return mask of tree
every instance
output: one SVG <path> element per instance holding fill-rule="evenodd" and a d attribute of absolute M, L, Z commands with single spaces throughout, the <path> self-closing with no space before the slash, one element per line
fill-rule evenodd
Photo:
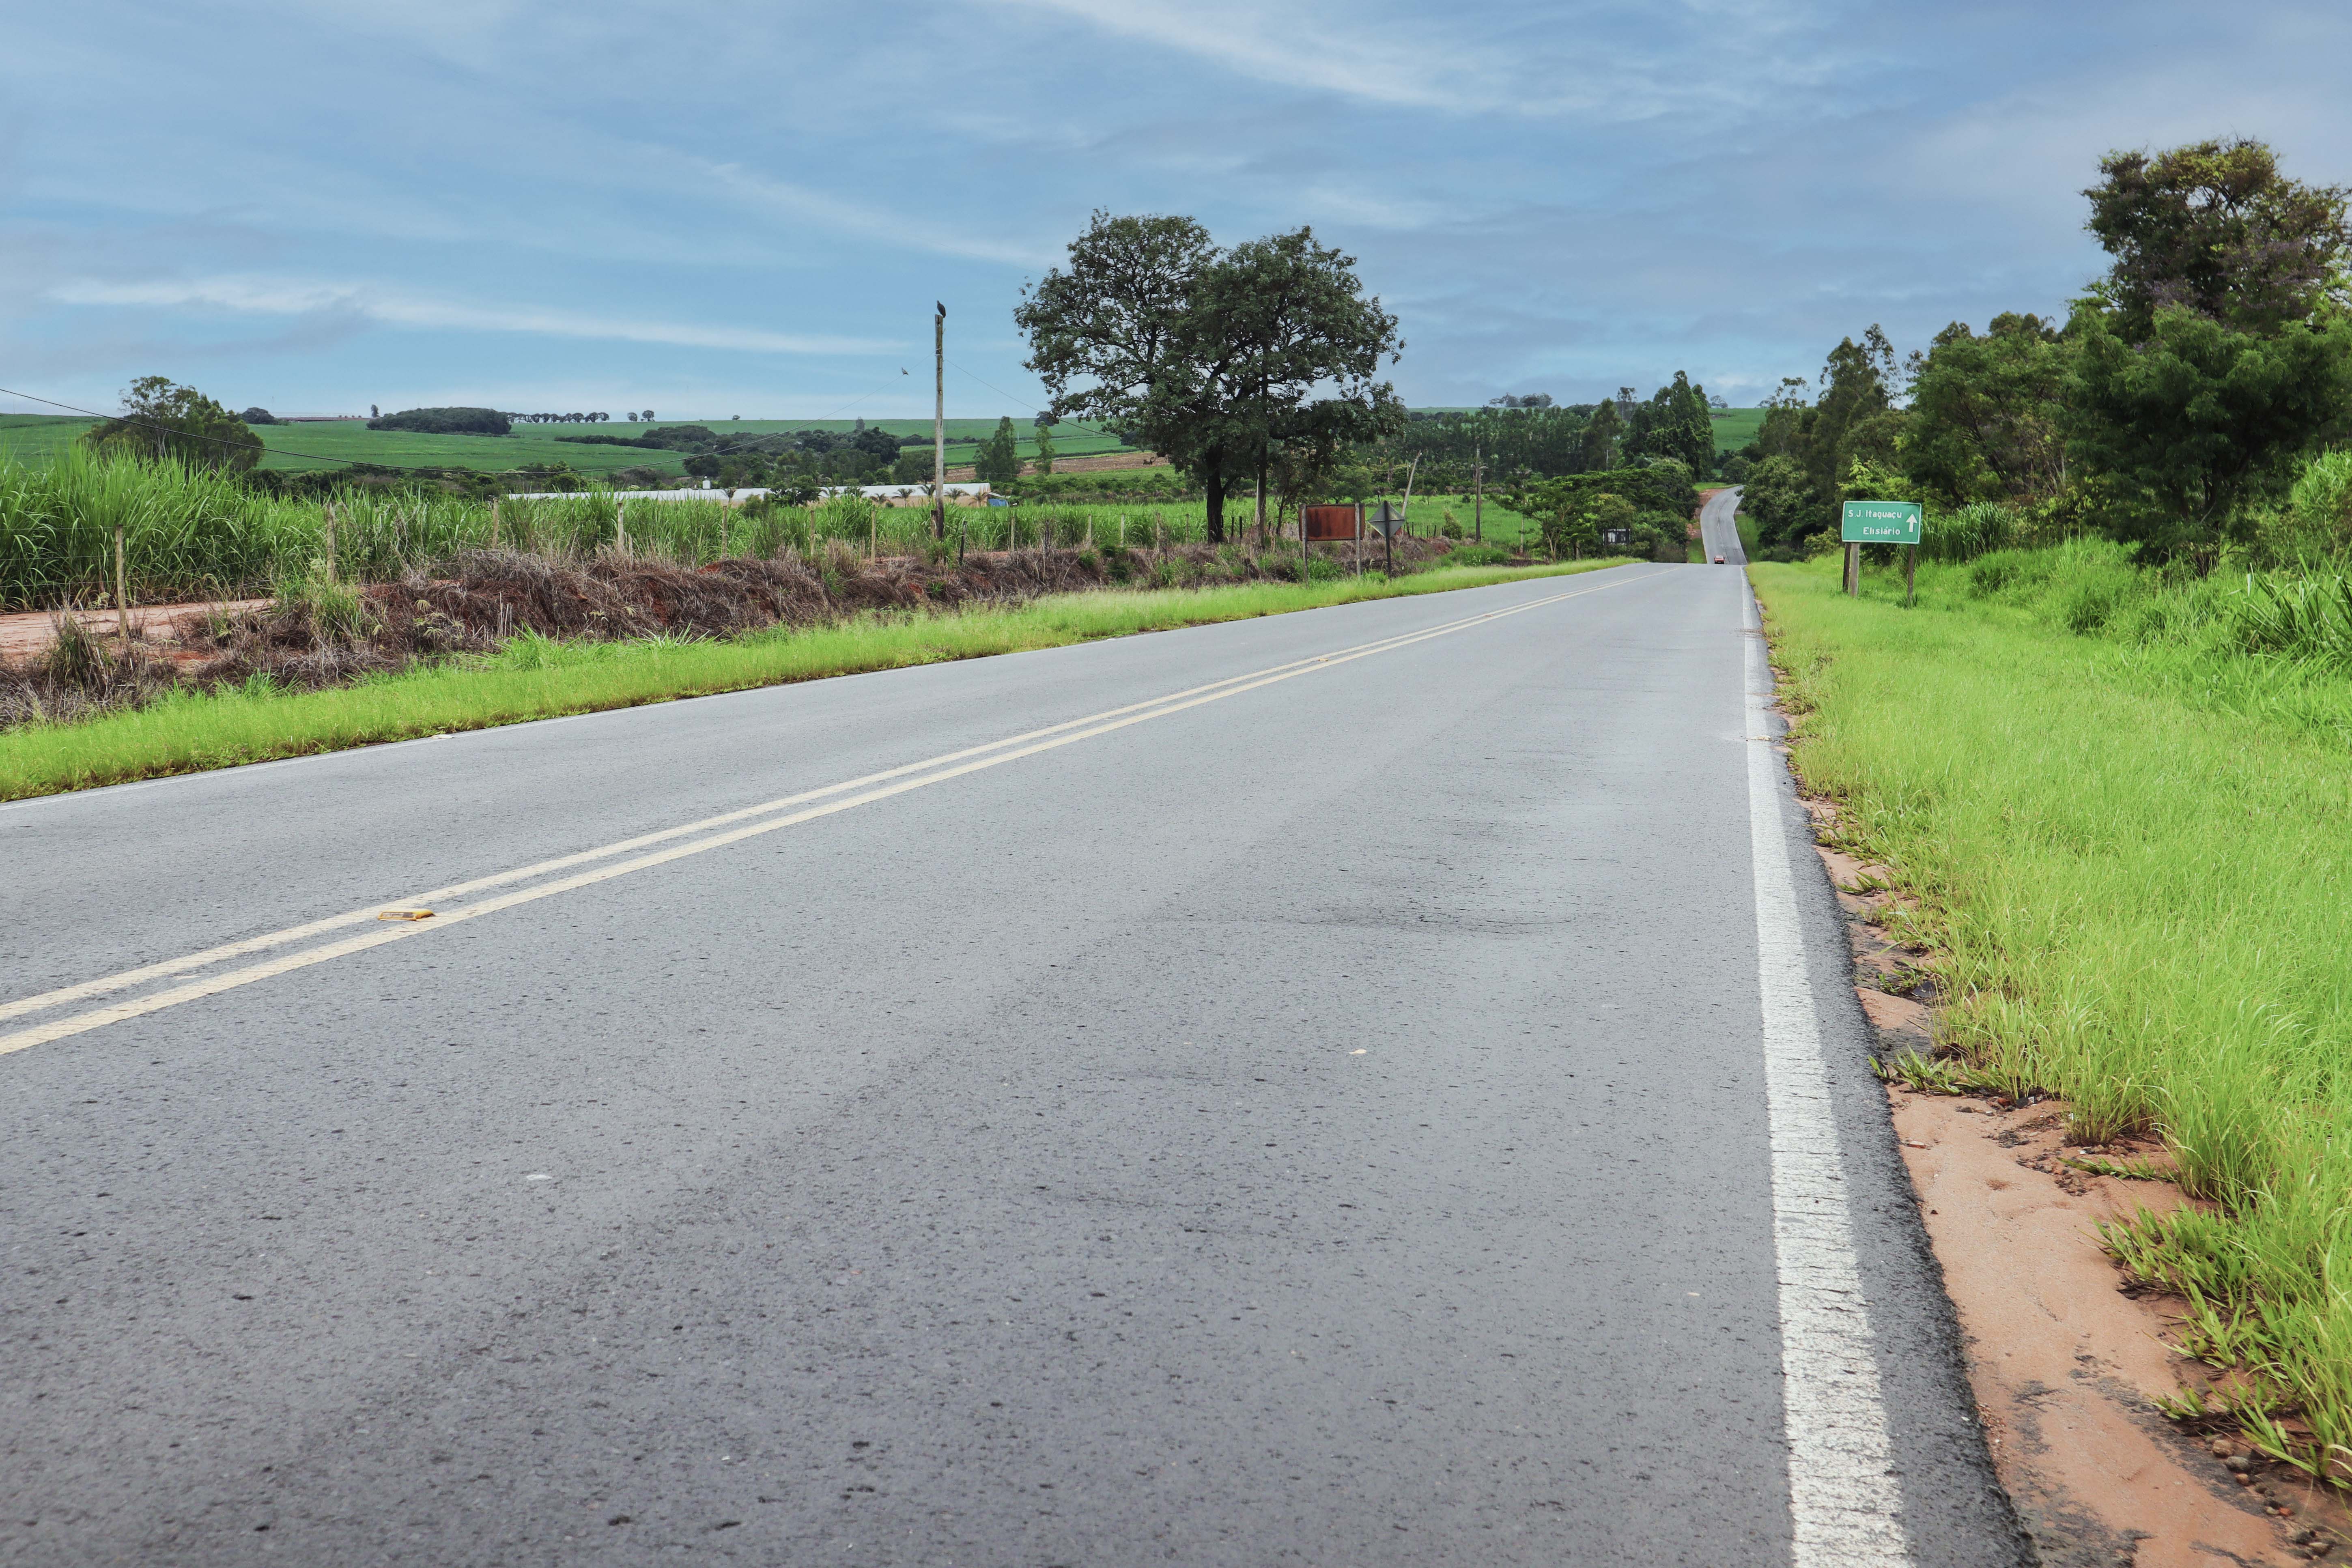
<path fill-rule="evenodd" d="M 1809 384 L 1800 377 L 1783 377 L 1777 389 L 1764 399 L 1765 416 L 1751 445 L 1753 460 L 1792 455 L 1803 414 L 1810 408 Z"/>
<path fill-rule="evenodd" d="M 169 459 L 197 468 L 242 472 L 254 468 L 262 454 L 261 445 L 247 426 L 214 399 L 163 376 L 147 376 L 135 381 L 122 397 L 121 414 L 89 428 L 80 438 L 94 452 L 131 456 L 153 460 Z"/>
<path fill-rule="evenodd" d="M 2082 348 L 2067 386 L 2069 453 L 2082 463 L 2108 529 L 2158 557 L 2188 552 L 2205 560 L 2252 502 L 2276 489 L 2295 458 L 2344 430 L 2352 402 L 2352 293 L 2344 273 L 2352 237 L 2345 189 L 2305 185 L 2286 178 L 2263 143 L 2234 138 L 2156 153 L 2116 153 L 2103 160 L 2089 226 L 2115 259 L 2069 323 Z"/>
<path fill-rule="evenodd" d="M 2113 330 L 2128 343 L 2144 342 L 2154 333 L 2158 311 L 2175 305 L 2237 330 L 2266 336 L 2311 317 L 2325 305 L 2352 305 L 2345 271 L 2352 243 L 2344 187 L 2306 185 L 2284 176 L 2269 146 L 2258 141 L 2231 137 L 2158 153 L 2116 152 L 2100 161 L 2103 181 L 2083 192 L 2093 206 L 2086 226 L 2115 259 L 2095 293 L 2114 312 Z"/>
<path fill-rule="evenodd" d="M 1170 456 L 1203 486 L 1211 539 L 1223 541 L 1224 497 L 1231 483 L 1266 470 L 1283 444 L 1369 439 L 1402 419 L 1391 386 L 1373 381 L 1381 356 L 1399 349 L 1394 319 L 1361 293 L 1350 257 L 1318 244 L 1307 227 L 1219 251 L 1201 225 L 1186 217 L 1118 217 L 1098 211 L 1086 232 L 1071 244 L 1067 269 L 1055 268 L 1025 294 L 1013 318 L 1031 341 L 1028 366 L 1050 389 L 1055 417 L 1089 416 L 1129 440 Z M 1311 398 L 1323 386 L 1335 395 Z"/>
<path fill-rule="evenodd" d="M 2248 501 L 2281 488 L 2300 458 L 2341 426 L 2352 404 L 2352 316 L 2334 311 L 2315 324 L 2294 323 L 2272 337 L 2237 331 L 2179 304 L 2157 308 L 2146 343 L 2127 342 L 2104 311 L 2086 302 L 2074 319 L 2083 349 L 2068 389 L 2073 418 L 2069 448 L 2101 481 L 2103 510 L 2110 531 L 2160 558 L 2208 549 L 2224 534 Z"/>
<path fill-rule="evenodd" d="M 1035 472 L 1042 476 L 1051 474 L 1055 455 L 1052 441 L 1050 431 L 1053 421 L 1049 416 L 1041 415 L 1035 424 Z"/>
<path fill-rule="evenodd" d="M 2063 399 L 2077 342 L 2032 313 L 1996 315 L 1981 337 L 1957 321 L 1937 334 L 1912 384 L 1909 419 L 1897 448 L 1904 473 L 1928 496 L 1949 506 L 1981 500 L 2029 501 L 2055 496 L 2066 483 Z"/>
<path fill-rule="evenodd" d="M 1696 472 L 1712 471 L 1714 450 L 1713 430 L 1703 389 L 1693 386 L 1685 372 L 1677 371 L 1671 384 L 1659 389 L 1646 401 L 1635 405 L 1622 448 L 1627 458 L 1665 457 L 1679 459 Z"/>
<path fill-rule="evenodd" d="M 1011 417 L 1003 416 L 988 440 L 981 444 L 975 455 L 973 466 L 976 479 L 992 485 L 1009 484 L 1020 475 L 1017 435 Z"/>
<path fill-rule="evenodd" d="M 1801 467 L 1790 456 L 1777 455 L 1762 458 L 1748 474 L 1740 498 L 1739 511 L 1754 523 L 1759 546 L 1799 546 L 1805 536 L 1822 528 L 1823 508 Z"/>
<path fill-rule="evenodd" d="M 510 432 L 510 420 L 506 415 L 489 408 L 455 406 L 410 409 L 370 419 L 368 427 L 373 430 L 392 430 L 442 434 L 470 434 L 501 436 Z"/>
<path fill-rule="evenodd" d="M 1604 400 L 1597 405 L 1583 433 L 1579 467 L 1583 472 L 1601 472 L 1615 467 L 1624 432 L 1624 424 L 1613 401 Z"/>

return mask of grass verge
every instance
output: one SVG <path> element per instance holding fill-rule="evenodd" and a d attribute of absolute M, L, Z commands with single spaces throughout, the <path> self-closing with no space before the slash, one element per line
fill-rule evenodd
<path fill-rule="evenodd" d="M 221 692 L 171 694 L 148 707 L 79 723 L 28 726 L 0 733 L 0 799 L 12 799 L 466 730 L 834 676 L 1060 646 L 1112 637 L 1588 571 L 1622 563 L 1590 562 L 1534 568 L 1468 568 L 1306 584 L 1255 584 L 1200 590 L 1105 591 L 1046 597 L 1018 607 L 955 614 L 867 617 L 826 628 L 771 630 L 729 639 L 570 643 L 520 637 L 497 654 L 412 669 L 334 689 L 289 694 L 261 680 Z"/>
<path fill-rule="evenodd" d="M 1906 612 L 1883 580 L 1858 604 L 1837 592 L 1835 563 L 1753 568 L 1797 726 L 1794 762 L 1808 789 L 1836 798 L 1854 851 L 1893 868 L 1920 901 L 1917 935 L 1940 953 L 1948 1004 L 1940 1026 L 1969 1078 L 2014 1095 L 2037 1087 L 2064 1098 L 2085 1142 L 2131 1130 L 2160 1133 L 2196 1205 L 2111 1228 L 2105 1239 L 2129 1268 L 2189 1298 L 2183 1349 L 2235 1373 L 2234 1413 L 2258 1444 L 2316 1474 L 2352 1480 L 2352 762 L 2337 722 L 2352 685 L 2208 644 L 2165 648 L 2076 635 L 1970 590 L 1969 568 L 1922 569 L 1920 607 Z"/>

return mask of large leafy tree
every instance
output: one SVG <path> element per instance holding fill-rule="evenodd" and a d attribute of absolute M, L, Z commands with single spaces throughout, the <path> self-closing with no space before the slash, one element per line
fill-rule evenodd
<path fill-rule="evenodd" d="M 1031 342 L 1028 367 L 1048 385 L 1055 418 L 1087 417 L 1170 457 L 1202 484 L 1212 539 L 1223 539 L 1224 498 L 1233 484 L 1267 472 L 1286 447 L 1326 447 L 1372 438 L 1402 418 L 1391 385 L 1375 380 L 1381 357 L 1399 350 L 1395 320 L 1363 292 L 1349 257 L 1318 243 L 1307 227 L 1220 250 L 1199 224 L 1186 217 L 1122 217 L 1097 211 L 1087 232 L 1071 244 L 1068 262 L 1027 290 L 1014 318 Z"/>
<path fill-rule="evenodd" d="M 171 459 L 193 468 L 239 472 L 253 469 L 261 456 L 262 447 L 248 426 L 213 398 L 163 376 L 147 376 L 135 381 L 123 395 L 121 414 L 89 428 L 80 439 L 94 451 L 154 459 Z"/>
<path fill-rule="evenodd" d="M 2272 149 L 2259 141 L 2231 137 L 2157 153 L 2117 151 L 2101 161 L 2102 182 L 2084 192 L 2093 208 L 2086 226 L 2115 260 L 2095 292 L 2113 313 L 2115 329 L 2126 342 L 2144 342 L 2154 332 L 2157 312 L 2174 305 L 2238 330 L 2265 335 L 2309 319 L 2323 303 L 2347 304 L 2345 265 L 2352 248 L 2344 187 L 2304 184 L 2283 174 Z"/>
<path fill-rule="evenodd" d="M 2084 306 L 2074 320 L 2084 347 L 2071 389 L 2074 428 L 2072 448 L 2102 480 L 2110 531 L 2159 556 L 2195 555 L 2218 542 L 2247 501 L 2283 485 L 2302 456 L 2352 410 L 2352 320 L 2339 310 L 2268 336 L 2236 331 L 2180 305 L 2158 308 L 2146 342 L 2128 342 L 2096 307 Z"/>
<path fill-rule="evenodd" d="M 2345 266 L 2352 246 L 2346 190 L 2289 180 L 2263 143 L 2235 139 L 2156 153 L 2115 153 L 2104 161 L 2088 226 L 2115 258 L 2109 272 L 2079 305 L 2069 329 L 2083 347 L 2067 387 L 2070 451 L 2086 467 L 2110 530 L 2157 554 L 2207 558 L 2251 502 L 2278 487 L 2297 458 L 2344 430 L 2352 409 L 2352 322 Z"/>
<path fill-rule="evenodd" d="M 1911 387 L 1909 417 L 1899 443 L 1901 468 L 1927 496 L 1951 505 L 1980 500 L 2030 501 L 2055 495 L 2066 482 L 2063 399 L 2077 342 L 2033 314 L 1996 315 L 1981 337 L 1957 321 L 1937 334 Z"/>

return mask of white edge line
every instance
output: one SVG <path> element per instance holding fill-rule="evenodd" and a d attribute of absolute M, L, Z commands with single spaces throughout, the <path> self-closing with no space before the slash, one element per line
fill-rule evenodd
<path fill-rule="evenodd" d="M 1864 1298 L 1822 1038 L 1790 861 L 1782 789 L 1785 770 L 1772 742 L 1771 675 L 1752 591 L 1742 584 L 1748 782 L 1780 1314 L 1787 1464 L 1793 1536 L 1792 1568 L 1900 1568 L 1910 1562 L 1867 1302 Z"/>

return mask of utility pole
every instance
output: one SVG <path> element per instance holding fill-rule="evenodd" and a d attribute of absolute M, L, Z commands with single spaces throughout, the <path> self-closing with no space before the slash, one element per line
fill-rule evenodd
<path fill-rule="evenodd" d="M 935 538 L 943 542 L 945 535 L 944 489 L 944 327 L 945 310 L 943 302 L 935 302 L 935 425 L 934 522 Z"/>
<path fill-rule="evenodd" d="M 1474 541 L 1483 543 L 1483 464 L 1481 449 L 1474 445 L 1474 485 L 1475 489 L 1475 499 L 1474 510 Z"/>

